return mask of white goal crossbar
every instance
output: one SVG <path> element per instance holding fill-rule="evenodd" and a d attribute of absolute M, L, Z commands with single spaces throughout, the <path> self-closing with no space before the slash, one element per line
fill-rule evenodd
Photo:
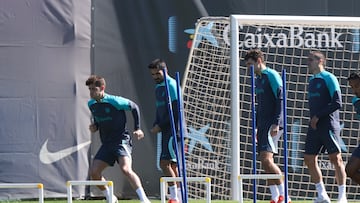
<path fill-rule="evenodd" d="M 96 186 L 101 185 L 108 186 L 110 194 L 110 196 L 108 202 L 112 202 L 113 194 L 113 182 L 111 181 L 98 181 L 94 180 L 90 181 L 91 180 L 85 181 L 78 181 L 74 180 L 76 181 L 67 181 L 66 185 L 67 187 L 67 201 L 68 203 L 72 203 L 72 186 L 75 185 L 91 185 Z"/>
<path fill-rule="evenodd" d="M 239 203 L 243 203 L 243 180 L 246 179 L 261 179 L 265 180 L 270 179 L 283 179 L 284 177 L 284 175 L 282 174 L 242 174 L 238 176 L 239 188 L 239 193 L 240 197 L 239 199 Z"/>
<path fill-rule="evenodd" d="M 39 203 L 44 203 L 44 197 L 43 184 L 41 183 L 0 183 L 0 188 L 15 188 L 24 189 L 37 188 L 39 192 L 38 191 L 39 197 Z"/>
<path fill-rule="evenodd" d="M 207 177 L 188 177 L 186 178 L 187 182 L 202 182 L 205 184 L 206 188 L 206 203 L 211 203 L 211 178 Z M 166 183 L 171 181 L 182 182 L 184 178 L 180 177 L 161 177 L 160 180 L 160 187 L 161 199 L 161 203 L 165 203 L 166 197 L 165 199 L 166 189 Z"/>

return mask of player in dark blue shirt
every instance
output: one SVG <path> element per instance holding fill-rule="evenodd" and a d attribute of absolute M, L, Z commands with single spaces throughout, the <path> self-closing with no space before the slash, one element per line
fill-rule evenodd
<path fill-rule="evenodd" d="M 167 67 L 165 61 L 161 59 L 154 59 L 148 66 L 151 74 L 156 84 L 155 88 L 156 106 L 156 116 L 155 121 L 151 130 L 151 133 L 156 134 L 161 132 L 162 138 L 161 144 L 162 148 L 160 156 L 160 166 L 163 172 L 166 177 L 178 177 L 177 162 L 176 157 L 174 137 L 172 136 L 172 132 L 169 113 L 165 85 L 163 70 L 165 68 L 167 72 Z M 177 134 L 178 132 L 178 105 L 177 90 L 176 81 L 168 75 L 167 77 L 167 81 L 169 88 L 169 92 L 173 111 L 174 121 Z M 170 197 L 169 203 L 181 201 L 180 188 L 177 188 L 176 182 L 168 182 L 169 185 Z"/>
<path fill-rule="evenodd" d="M 310 122 L 305 143 L 304 161 L 308 168 L 311 176 L 312 182 L 314 182 L 317 190 L 318 196 L 315 202 L 319 202 L 330 203 L 330 199 L 325 189 L 324 183 L 323 183 L 321 171 L 318 165 L 318 154 L 322 152 L 322 150 L 327 150 L 330 162 L 334 165 L 336 181 L 337 181 L 339 189 L 338 202 L 345 203 L 347 202 L 346 193 L 346 176 L 344 164 L 342 159 L 340 146 L 337 142 L 336 136 L 340 136 L 340 127 L 339 110 L 342 105 L 340 87 L 337 78 L 331 73 L 325 70 L 325 57 L 320 51 L 312 51 L 308 57 L 308 69 L 313 75 L 310 79 L 308 87 L 308 100 L 310 115 Z"/>
<path fill-rule="evenodd" d="M 105 88 L 106 86 L 105 79 L 99 76 L 93 75 L 87 79 L 86 84 L 89 89 L 91 98 L 88 102 L 88 106 L 91 112 L 93 118 L 93 122 L 89 127 L 90 131 L 93 132 L 99 131 L 100 137 L 102 144 L 96 155 L 90 168 L 90 176 L 92 180 L 104 180 L 102 174 L 103 170 L 109 166 L 113 166 L 115 162 L 118 162 L 121 170 L 129 181 L 131 185 L 138 195 L 141 202 L 146 203 L 150 203 L 144 191 L 139 176 L 132 170 L 132 159 L 131 155 L 132 151 L 132 139 L 126 127 L 126 111 L 131 111 L 134 119 L 134 129 L 133 134 L 137 139 L 141 139 L 145 136 L 140 127 L 140 113 L 137 104 L 128 99 L 118 96 L 116 96 L 105 93 Z M 98 186 L 99 189 L 103 191 L 108 200 L 110 195 L 107 186 Z M 117 198 L 113 196 L 113 202 L 111 203 L 117 202 Z"/>
<path fill-rule="evenodd" d="M 358 145 L 358 146 L 352 153 L 352 155 L 346 166 L 346 172 L 349 177 L 358 184 L 360 184 L 360 145 Z M 348 79 L 349 84 L 352 90 L 354 95 L 355 95 L 352 100 L 355 110 L 357 119 L 359 119 L 360 121 L 360 72 L 353 72 L 355 73 L 351 73 Z"/>
<path fill-rule="evenodd" d="M 260 159 L 265 173 L 270 174 L 282 174 L 281 170 L 274 162 L 273 154 L 277 152 L 279 138 L 282 134 L 283 125 L 282 90 L 282 80 L 278 72 L 266 66 L 263 53 L 260 50 L 256 49 L 248 52 L 245 57 L 245 62 L 247 67 L 253 66 L 256 77 L 255 86 L 257 106 L 256 111 L 257 144 L 257 149 L 260 155 Z M 272 198 L 271 203 L 284 203 L 284 182 L 280 179 L 276 179 L 274 180 L 268 180 Z"/>

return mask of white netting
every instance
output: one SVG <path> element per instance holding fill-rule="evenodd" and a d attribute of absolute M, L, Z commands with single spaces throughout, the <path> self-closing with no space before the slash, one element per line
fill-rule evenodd
<path fill-rule="evenodd" d="M 345 162 L 350 158 L 351 153 L 358 143 L 359 129 L 359 123 L 354 116 L 353 108 L 351 102 L 352 95 L 347 83 L 347 78 L 352 71 L 359 70 L 359 34 L 358 27 L 341 26 L 340 28 L 322 23 L 297 26 L 276 22 L 276 24 L 242 24 L 239 30 L 240 90 L 239 94 L 240 98 L 240 174 L 251 174 L 252 170 L 251 105 L 251 98 L 250 75 L 244 63 L 243 59 L 249 48 L 259 47 L 264 52 L 267 65 L 281 73 L 282 69 L 286 69 L 287 75 L 287 102 L 289 194 L 292 199 L 312 198 L 316 196 L 314 185 L 311 181 L 307 170 L 303 163 L 303 152 L 308 120 L 307 91 L 308 79 L 310 75 L 307 70 L 306 59 L 310 50 L 314 49 L 322 51 L 327 57 L 327 70 L 335 75 L 339 80 L 343 97 L 343 107 L 341 111 L 341 115 L 343 126 L 342 134 L 343 148 L 348 151 L 343 153 L 343 158 Z M 231 153 L 230 120 L 231 116 L 230 95 L 230 22 L 228 18 L 215 18 L 203 18 L 198 21 L 184 79 L 183 90 L 185 118 L 189 131 L 186 142 L 187 176 L 200 177 L 207 176 L 212 178 L 212 199 L 231 199 Z M 333 169 L 326 155 L 320 155 L 319 161 L 323 174 L 326 188 L 331 198 L 337 198 L 337 186 Z M 257 199 L 270 199 L 269 190 L 264 180 L 258 180 Z M 189 189 L 190 198 L 199 198 L 204 196 L 204 187 L 200 184 L 190 184 Z M 348 178 L 348 199 L 360 199 L 360 188 L 355 185 Z M 244 198 L 252 198 L 252 180 L 244 180 Z M 280 154 L 275 156 L 275 160 L 283 168 L 283 151 L 281 146 Z M 300 34 L 304 40 L 295 38 L 291 41 L 290 34 Z M 262 173 L 260 162 L 257 160 L 257 172 Z"/>

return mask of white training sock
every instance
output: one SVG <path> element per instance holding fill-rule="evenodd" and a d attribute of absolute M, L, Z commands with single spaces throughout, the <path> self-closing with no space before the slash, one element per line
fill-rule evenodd
<path fill-rule="evenodd" d="M 284 183 L 280 183 L 282 184 L 277 185 L 278 189 L 280 195 L 284 196 L 285 194 L 284 187 Z"/>
<path fill-rule="evenodd" d="M 109 199 L 110 195 L 110 192 L 107 186 L 105 190 L 102 190 L 103 194 L 105 195 L 106 199 Z"/>
<path fill-rule="evenodd" d="M 338 199 L 342 199 L 345 198 L 346 200 L 346 185 L 345 184 L 343 185 L 339 185 L 338 188 L 339 196 L 338 194 Z"/>
<path fill-rule="evenodd" d="M 323 182 L 322 181 L 320 182 L 315 184 L 316 189 L 319 197 L 326 197 L 329 195 L 327 195 L 325 187 Z"/>
<path fill-rule="evenodd" d="M 142 187 L 138 187 L 140 188 L 136 189 L 136 192 L 141 202 L 142 201 L 143 203 L 143 201 L 148 200 L 148 199 L 145 193 L 143 188 Z"/>
<path fill-rule="evenodd" d="M 171 185 L 173 186 L 169 186 L 170 195 L 170 199 L 178 200 L 177 197 L 177 186 L 175 185 Z"/>
<path fill-rule="evenodd" d="M 269 186 L 272 198 L 272 200 L 277 201 L 279 197 L 279 192 L 277 186 L 278 185 L 271 185 Z"/>
<path fill-rule="evenodd" d="M 182 196 L 181 189 L 179 186 L 177 189 L 177 196 L 179 203 L 182 203 Z"/>

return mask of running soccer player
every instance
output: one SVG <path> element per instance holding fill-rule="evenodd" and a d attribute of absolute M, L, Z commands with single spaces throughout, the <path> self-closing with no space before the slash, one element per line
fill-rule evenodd
<path fill-rule="evenodd" d="M 339 193 L 338 198 L 338 203 L 347 203 L 346 190 L 346 175 L 341 153 L 341 148 L 334 137 L 340 135 L 340 125 L 339 110 L 342 106 L 341 93 L 337 78 L 331 73 L 325 70 L 326 58 L 320 51 L 311 51 L 308 57 L 308 71 L 314 75 L 310 79 L 308 87 L 308 101 L 310 113 L 310 121 L 305 144 L 304 161 L 308 168 L 312 180 L 315 184 L 318 195 L 314 202 L 317 203 L 331 203 L 330 199 L 325 189 L 324 183 L 323 183 L 321 171 L 318 165 L 318 154 L 326 149 L 329 157 L 330 162 L 334 165 L 335 171 L 335 177 L 338 184 L 338 189 Z"/>
<path fill-rule="evenodd" d="M 137 104 L 128 99 L 118 96 L 116 96 L 105 93 L 105 88 L 106 86 L 105 79 L 99 76 L 93 75 L 87 79 L 86 84 L 89 89 L 91 98 L 88 102 L 88 106 L 94 119 L 94 123 L 90 124 L 89 128 L 91 132 L 99 131 L 102 145 L 96 154 L 90 169 L 90 176 L 92 180 L 104 180 L 102 173 L 104 169 L 110 166 L 113 166 L 116 161 L 118 163 L 122 172 L 126 177 L 137 194 L 142 203 L 151 203 L 144 192 L 139 176 L 132 170 L 132 159 L 131 155 L 132 151 L 132 138 L 126 128 L 126 115 L 125 111 L 131 111 L 134 119 L 134 127 L 133 136 L 139 139 L 143 138 L 144 134 L 140 128 L 140 113 Z M 110 196 L 108 187 L 104 186 L 98 186 L 108 200 Z M 117 198 L 114 195 L 113 202 L 108 203 L 113 203 L 117 202 Z"/>
<path fill-rule="evenodd" d="M 347 176 L 349 177 L 358 184 L 360 184 L 360 145 L 358 145 L 358 147 L 353 151 L 350 159 L 347 163 L 346 168 L 345 168 Z M 352 102 L 355 108 L 355 111 L 358 119 L 360 119 L 360 72 L 353 72 L 355 73 L 351 73 L 348 79 L 349 84 L 355 96 L 353 97 Z"/>
<path fill-rule="evenodd" d="M 282 174 L 281 170 L 275 162 L 273 157 L 277 152 L 279 138 L 282 134 L 283 121 L 282 94 L 282 80 L 278 72 L 266 66 L 263 53 L 259 49 L 255 49 L 248 52 L 245 57 L 245 63 L 248 68 L 252 66 L 254 67 L 254 71 L 256 75 L 255 87 L 257 103 L 256 114 L 257 142 L 257 150 L 260 155 L 260 160 L 265 173 L 270 174 Z M 272 199 L 269 203 L 283 203 L 285 198 L 284 199 L 285 190 L 283 181 L 280 179 L 276 179 L 272 180 L 268 180 L 268 186 L 269 184 Z"/>

